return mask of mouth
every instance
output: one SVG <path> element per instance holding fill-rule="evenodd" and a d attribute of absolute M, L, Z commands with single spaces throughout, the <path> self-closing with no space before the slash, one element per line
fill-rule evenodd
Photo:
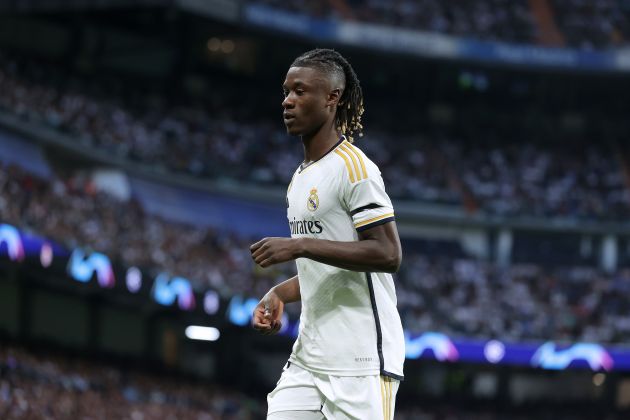
<path fill-rule="evenodd" d="M 287 124 L 294 121 L 295 119 L 295 115 L 290 113 L 285 112 L 283 115 L 283 117 L 285 124 Z"/>

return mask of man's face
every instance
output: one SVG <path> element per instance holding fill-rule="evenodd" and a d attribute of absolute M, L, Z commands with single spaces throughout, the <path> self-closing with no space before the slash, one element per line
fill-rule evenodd
<path fill-rule="evenodd" d="M 316 133 L 334 113 L 335 107 L 331 105 L 331 85 L 327 77 L 319 70 L 307 67 L 291 67 L 286 76 L 283 87 L 285 97 L 282 103 L 284 122 L 290 135 L 307 136 Z"/>

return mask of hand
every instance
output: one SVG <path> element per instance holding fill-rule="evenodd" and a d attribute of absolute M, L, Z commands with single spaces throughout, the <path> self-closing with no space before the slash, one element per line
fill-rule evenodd
<path fill-rule="evenodd" d="M 281 320 L 283 313 L 284 304 L 282 301 L 272 289 L 264 296 L 254 310 L 252 318 L 252 324 L 253 328 L 265 335 L 274 335 L 281 329 L 282 325 Z"/>
<path fill-rule="evenodd" d="M 250 249 L 254 262 L 264 268 L 271 266 L 271 265 L 293 260 L 297 257 L 297 243 L 298 245 L 297 239 L 272 237 L 270 238 L 265 238 L 251 246 Z"/>

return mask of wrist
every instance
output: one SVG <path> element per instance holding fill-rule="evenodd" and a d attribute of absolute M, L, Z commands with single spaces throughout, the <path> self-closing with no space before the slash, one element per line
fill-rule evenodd
<path fill-rule="evenodd" d="M 271 299 L 271 300 L 276 299 L 281 302 L 285 304 L 286 297 L 282 295 L 282 290 L 281 290 L 277 287 L 281 285 L 276 285 L 269 290 L 267 294 L 267 297 Z"/>
<path fill-rule="evenodd" d="M 306 242 L 307 238 L 297 238 L 295 239 L 294 240 L 294 246 L 293 259 L 295 259 L 305 257 L 306 253 L 305 246 L 306 248 Z"/>

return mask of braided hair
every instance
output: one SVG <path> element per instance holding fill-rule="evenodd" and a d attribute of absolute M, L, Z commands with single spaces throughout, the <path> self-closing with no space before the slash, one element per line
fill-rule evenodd
<path fill-rule="evenodd" d="M 335 116 L 335 124 L 338 131 L 348 139 L 352 143 L 355 132 L 359 137 L 363 136 L 363 127 L 361 123 L 361 118 L 364 112 L 362 89 L 356 74 L 349 62 L 337 51 L 330 49 L 314 49 L 303 54 L 294 60 L 291 67 L 304 67 L 315 68 L 331 75 L 334 75 L 345 81 L 345 86 L 338 104 Z"/>

